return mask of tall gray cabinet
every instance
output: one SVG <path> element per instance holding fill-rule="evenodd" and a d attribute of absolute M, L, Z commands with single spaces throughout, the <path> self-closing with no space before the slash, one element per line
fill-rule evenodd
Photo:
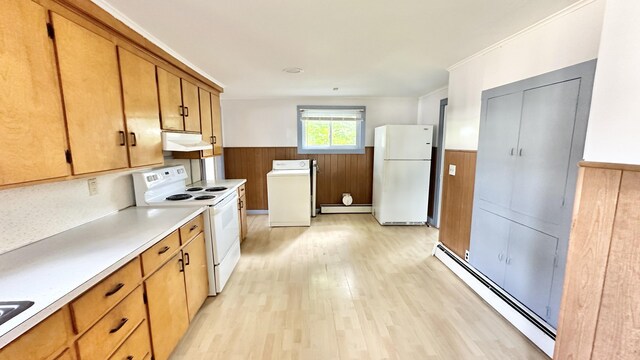
<path fill-rule="evenodd" d="M 469 261 L 472 266 L 550 325 L 556 327 L 560 303 L 577 175 L 577 164 L 582 157 L 596 61 L 594 60 L 486 91 L 482 95 L 482 107 Z"/>

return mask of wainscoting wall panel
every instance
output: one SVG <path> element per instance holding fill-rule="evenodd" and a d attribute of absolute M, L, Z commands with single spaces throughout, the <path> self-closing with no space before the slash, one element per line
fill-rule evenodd
<path fill-rule="evenodd" d="M 583 162 L 578 187 L 568 254 L 566 273 L 554 359 L 613 359 L 628 360 L 640 358 L 640 305 L 640 248 L 637 243 L 640 232 L 640 166 Z"/>
<path fill-rule="evenodd" d="M 266 174 L 272 169 L 272 160 L 317 159 L 319 169 L 317 183 L 317 204 L 340 204 L 343 193 L 348 192 L 352 194 L 355 204 L 370 204 L 372 200 L 373 154 L 373 147 L 367 147 L 364 154 L 345 155 L 341 154 L 298 154 L 296 147 L 230 147 L 224 148 L 225 178 L 246 178 L 247 210 L 268 210 Z"/>
<path fill-rule="evenodd" d="M 445 149 L 444 162 L 444 167 L 441 215 L 439 241 L 452 251 L 462 258 L 464 257 L 465 250 L 469 249 L 475 177 L 476 161 L 476 151 L 449 150 Z M 449 175 L 449 165 L 456 165 L 456 171 L 455 175 Z"/>

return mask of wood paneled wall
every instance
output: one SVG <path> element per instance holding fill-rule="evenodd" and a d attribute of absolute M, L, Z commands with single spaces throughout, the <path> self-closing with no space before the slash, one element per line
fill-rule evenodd
<path fill-rule="evenodd" d="M 445 150 L 443 176 L 443 183 L 440 230 L 439 237 L 439 241 L 463 259 L 465 250 L 469 249 L 474 188 L 477 151 Z M 449 165 L 456 165 L 456 172 L 455 176 L 449 175 Z"/>
<path fill-rule="evenodd" d="M 246 178 L 247 210 L 268 210 L 266 174 L 272 169 L 272 160 L 313 159 L 317 159 L 319 168 L 317 183 L 317 204 L 338 204 L 342 202 L 342 194 L 348 192 L 352 194 L 355 204 L 371 204 L 372 198 L 373 158 L 373 147 L 367 147 L 364 154 L 345 155 L 339 154 L 311 154 L 307 155 L 297 154 L 297 147 L 250 147 L 234 148 L 224 148 L 225 178 Z"/>
<path fill-rule="evenodd" d="M 640 176 L 640 166 L 582 163 L 578 186 L 568 253 L 567 265 L 554 359 L 636 359 L 640 358 Z"/>

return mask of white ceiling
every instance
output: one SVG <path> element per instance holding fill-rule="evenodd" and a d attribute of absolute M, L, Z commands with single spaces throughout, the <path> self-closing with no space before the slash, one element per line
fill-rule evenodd
<path fill-rule="evenodd" d="M 243 98 L 296 96 L 419 96 L 446 85 L 448 76 L 446 68 L 571 4 L 577 0 L 270 0 L 93 0 L 98 3 L 103 1 L 134 22 L 182 56 L 225 85 L 225 98 Z M 301 67 L 305 71 L 300 74 L 288 74 L 281 70 L 287 67 Z"/>

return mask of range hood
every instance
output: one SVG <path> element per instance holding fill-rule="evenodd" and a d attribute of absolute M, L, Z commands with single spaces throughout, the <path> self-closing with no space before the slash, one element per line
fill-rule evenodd
<path fill-rule="evenodd" d="M 213 149 L 213 145 L 207 142 L 203 141 L 201 134 L 167 132 L 163 132 L 162 137 L 163 151 L 172 151 L 185 152 L 205 150 L 209 150 Z"/>

